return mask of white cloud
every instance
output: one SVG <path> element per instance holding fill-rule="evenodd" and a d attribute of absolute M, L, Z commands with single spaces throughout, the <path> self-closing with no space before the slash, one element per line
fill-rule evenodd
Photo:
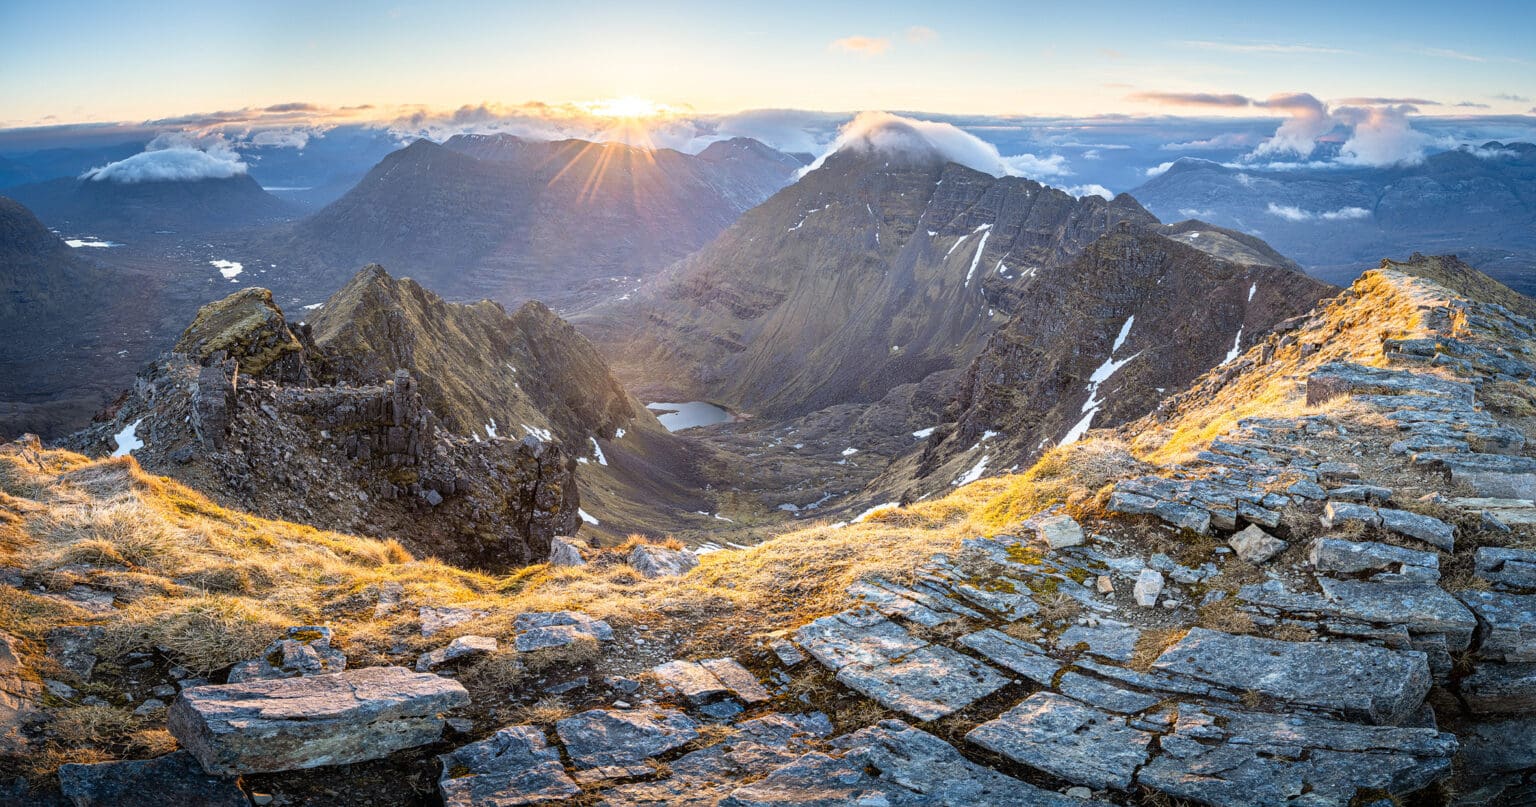
<path fill-rule="evenodd" d="M 938 38 L 938 33 L 930 27 L 918 25 L 907 28 L 905 32 L 906 39 L 911 42 L 920 44 L 932 41 Z"/>
<path fill-rule="evenodd" d="M 883 154 L 920 160 L 937 158 L 956 163 L 996 176 L 1063 176 L 1071 173 L 1065 158 L 1058 155 L 1038 156 L 1026 153 L 1003 158 L 996 147 L 951 124 L 907 118 L 884 112 L 867 111 L 860 113 L 842 129 L 834 142 L 816 161 L 801 171 L 802 176 L 821 167 L 828 157 L 840 151 Z"/>
<path fill-rule="evenodd" d="M 1173 166 L 1176 161 L 1166 161 L 1155 166 L 1145 169 L 1145 174 L 1148 178 L 1159 176 L 1167 171 Z"/>
<path fill-rule="evenodd" d="M 85 172 L 80 178 L 95 181 L 110 181 L 128 184 L 144 182 L 177 181 L 193 181 L 205 179 L 224 179 L 246 174 L 248 167 L 221 134 L 201 136 L 182 132 L 160 134 L 147 144 L 144 152 Z"/>
<path fill-rule="evenodd" d="M 1334 221 L 1344 221 L 1365 219 L 1371 217 L 1371 212 L 1365 208 L 1351 206 L 1332 211 L 1317 213 L 1304 210 L 1297 206 L 1279 205 L 1272 202 L 1267 205 L 1267 213 L 1292 222 L 1298 222 L 1315 220 Z"/>
<path fill-rule="evenodd" d="M 1102 185 L 1095 183 L 1087 183 L 1087 184 L 1063 187 L 1060 189 L 1071 195 L 1080 198 L 1088 196 L 1098 196 L 1107 200 L 1112 200 L 1115 194 L 1107 188 Z"/>
<path fill-rule="evenodd" d="M 298 150 L 302 150 L 306 147 L 311 136 L 311 132 L 301 129 L 269 129 L 256 132 L 250 139 L 250 144 L 259 147 L 292 148 Z"/>
<path fill-rule="evenodd" d="M 1406 115 L 1417 110 L 1408 104 L 1365 108 L 1357 107 L 1344 107 L 1334 111 L 1335 117 L 1353 127 L 1351 135 L 1341 147 L 1338 159 L 1341 164 L 1365 166 L 1383 166 L 1399 164 L 1416 164 L 1423 161 L 1427 149 L 1434 140 L 1431 136 L 1413 129 Z"/>
<path fill-rule="evenodd" d="M 1250 156 L 1255 157 L 1265 157 L 1284 154 L 1293 154 L 1299 157 L 1307 157 L 1315 148 L 1317 139 L 1335 128 L 1335 123 L 1324 104 L 1309 93 L 1286 93 L 1272 96 L 1260 105 L 1286 112 L 1289 117 L 1280 126 L 1272 137 L 1259 145 Z"/>

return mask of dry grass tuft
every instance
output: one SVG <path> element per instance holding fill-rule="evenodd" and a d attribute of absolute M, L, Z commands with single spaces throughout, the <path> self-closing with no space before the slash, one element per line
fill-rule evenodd
<path fill-rule="evenodd" d="M 137 604 L 123 611 L 118 620 L 108 626 L 105 646 L 120 654 L 136 648 L 162 646 L 176 663 L 201 674 L 208 674 L 230 664 L 256 656 L 289 625 L 295 622 L 246 599 L 218 594 L 196 596 Z"/>
<path fill-rule="evenodd" d="M 549 726 L 576 713 L 574 709 L 561 698 L 557 696 L 546 696 L 530 704 L 520 706 L 509 712 L 513 722 Z"/>
<path fill-rule="evenodd" d="M 1165 628 L 1145 630 L 1138 639 L 1130 660 L 1127 665 L 1131 669 L 1142 672 L 1150 670 L 1152 665 L 1163 652 L 1184 638 L 1189 629 L 1177 628 Z"/>

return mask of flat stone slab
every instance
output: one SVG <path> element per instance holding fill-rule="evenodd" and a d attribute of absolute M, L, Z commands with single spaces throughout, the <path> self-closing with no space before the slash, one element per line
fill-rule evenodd
<path fill-rule="evenodd" d="M 1490 662 L 1478 664 L 1475 670 L 1460 682 L 1459 694 L 1469 710 L 1476 714 L 1536 714 L 1536 663 L 1510 664 Z"/>
<path fill-rule="evenodd" d="M 1043 692 L 1034 694 L 1001 716 L 978 726 L 966 735 L 967 741 L 1020 763 L 1072 782 L 1095 788 L 1129 789 L 1136 770 L 1146 762 L 1154 734 L 1129 727 L 1124 718 L 1085 705 L 1055 693 Z"/>
<path fill-rule="evenodd" d="M 1066 650 L 1074 648 L 1080 644 L 1085 646 L 1088 652 L 1100 657 L 1119 662 L 1127 662 L 1131 659 L 1141 634 L 1140 630 L 1132 626 L 1102 624 L 1097 626 L 1074 626 L 1061 633 L 1056 642 L 1057 647 Z"/>
<path fill-rule="evenodd" d="M 1446 636 L 1447 650 L 1458 651 L 1468 648 L 1478 622 L 1469 610 L 1452 595 L 1433 583 L 1401 583 L 1319 578 L 1318 582 L 1326 598 L 1336 603 L 1339 615 L 1366 622 L 1403 625 L 1413 634 L 1441 633 Z"/>
<path fill-rule="evenodd" d="M 698 662 L 673 660 L 653 668 L 652 672 L 663 685 L 673 688 L 695 705 L 703 705 L 728 697 L 734 696 L 751 705 L 768 700 L 770 695 L 757 678 L 733 659 L 723 658 Z"/>
<path fill-rule="evenodd" d="M 1253 690 L 1285 702 L 1337 711 L 1351 719 L 1383 724 L 1399 724 L 1418 710 L 1432 683 L 1425 653 L 1398 651 L 1350 642 L 1291 642 L 1228 634 L 1197 627 L 1153 662 L 1153 669 L 1207 681 L 1237 692 Z"/>
<path fill-rule="evenodd" d="M 1483 497 L 1514 499 L 1536 499 L 1536 459 L 1495 454 L 1478 454 L 1427 453 L 1414 455 L 1415 464 L 1444 468 L 1449 473 L 1453 482 L 1466 484 Z"/>
<path fill-rule="evenodd" d="M 1536 588 L 1536 550 L 1493 547 L 1479 547 L 1475 553 L 1474 562 L 1476 576 L 1495 584 L 1517 588 Z"/>
<path fill-rule="evenodd" d="M 1358 542 L 1335 538 L 1324 537 L 1316 540 L 1310 547 L 1309 559 L 1318 572 L 1345 574 L 1385 573 L 1406 581 L 1434 582 L 1439 579 L 1439 558 L 1436 553 L 1409 549 L 1379 542 Z"/>
<path fill-rule="evenodd" d="M 606 621 L 597 619 L 578 611 L 559 611 L 555 612 L 527 612 L 518 614 L 514 619 L 513 628 L 519 632 L 554 626 L 573 626 L 601 641 L 611 641 L 614 637 L 613 631 Z"/>
<path fill-rule="evenodd" d="M 942 739 L 898 721 L 888 720 L 836 740 L 832 753 L 811 752 L 759 780 L 737 789 L 719 803 L 720 807 L 843 807 L 847 805 L 898 807 L 1079 807 L 1088 802 L 1045 790 L 969 761 Z"/>
<path fill-rule="evenodd" d="M 90 764 L 66 764 L 60 767 L 58 775 L 62 792 L 77 807 L 163 807 L 167 805 L 183 805 L 187 807 L 249 807 L 250 801 L 233 779 L 210 775 L 191 754 L 185 751 L 177 751 L 154 759 Z"/>
<path fill-rule="evenodd" d="M 922 721 L 931 721 L 952 713 L 986 696 L 1008 684 L 1008 679 L 990 667 L 947 647 L 929 644 L 896 661 L 872 667 L 861 664 L 850 664 L 839 670 L 836 677 L 839 681 L 890 708 L 902 712 Z"/>
<path fill-rule="evenodd" d="M 927 642 L 913 636 L 903 628 L 871 609 L 860 608 L 821 618 L 798 629 L 796 639 L 801 646 L 826 667 L 836 670 L 853 663 L 874 666 L 894 660 L 925 646 Z"/>
<path fill-rule="evenodd" d="M 603 791 L 603 807 L 658 807 L 676 805 L 683 807 L 712 807 L 744 781 L 760 779 L 780 767 L 791 763 L 820 744 L 820 740 L 834 731 L 830 721 L 821 713 L 799 714 L 772 714 L 732 725 L 733 734 L 726 740 L 686 754 L 667 763 L 672 775 L 660 779 L 627 783 Z"/>
<path fill-rule="evenodd" d="M 1477 653 L 1480 657 L 1508 662 L 1536 662 L 1536 595 L 1518 595 L 1499 592 L 1466 590 L 1458 593 L 1462 600 L 1479 618 L 1478 635 L 1480 642 Z"/>
<path fill-rule="evenodd" d="M 683 712 L 666 709 L 651 709 L 628 711 L 593 709 L 556 722 L 556 731 L 572 763 L 581 769 L 602 769 L 606 776 L 634 775 L 650 770 L 639 763 L 698 739 L 697 724 Z"/>
<path fill-rule="evenodd" d="M 1377 790 L 1396 796 L 1417 791 L 1449 773 L 1457 747 L 1456 737 L 1430 728 L 1371 726 L 1296 715 L 1271 714 L 1185 704 L 1180 709 L 1172 731 L 1159 739 L 1159 752 L 1137 773 L 1137 783 L 1173 796 L 1202 803 L 1238 807 L 1350 804 L 1361 791 Z"/>
<path fill-rule="evenodd" d="M 444 724 L 442 713 L 470 702 L 465 688 L 456 681 L 429 673 L 418 673 L 399 667 L 372 667 L 323 675 L 185 688 L 169 709 L 168 729 L 208 772 L 223 776 L 282 771 L 359 762 L 383 757 L 396 751 L 434 742 L 440 737 Z"/>
<path fill-rule="evenodd" d="M 1461 733 L 1462 755 L 1466 773 L 1474 775 L 1521 772 L 1536 768 L 1536 716 L 1511 720 L 1476 724 Z"/>
<path fill-rule="evenodd" d="M 558 750 L 550 746 L 543 732 L 531 726 L 515 726 L 501 729 L 486 739 L 460 748 L 439 757 L 442 767 L 439 785 L 445 807 L 509 807 L 567 799 L 582 792 L 580 788 L 566 773 Z"/>
<path fill-rule="evenodd" d="M 490 637 L 468 635 L 457 637 L 447 645 L 424 654 L 418 658 L 415 667 L 418 672 L 426 672 L 439 666 L 468 657 L 496 652 L 499 644 L 497 639 Z"/>
<path fill-rule="evenodd" d="M 961 644 L 982 654 L 992 661 L 1044 686 L 1049 686 L 1064 663 L 1048 655 L 1040 648 L 990 628 L 961 637 Z"/>
<path fill-rule="evenodd" d="M 1450 553 L 1454 550 L 1455 528 L 1451 525 L 1432 517 L 1407 511 L 1385 508 L 1378 508 L 1377 513 L 1381 520 L 1382 527 L 1392 532 L 1422 541 Z"/>

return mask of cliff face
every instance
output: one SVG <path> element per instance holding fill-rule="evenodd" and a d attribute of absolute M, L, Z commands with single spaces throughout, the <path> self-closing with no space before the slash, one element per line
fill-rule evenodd
<path fill-rule="evenodd" d="M 614 358 L 617 371 L 633 387 L 709 399 L 768 416 L 798 415 L 840 403 L 877 400 L 894 387 L 970 361 L 991 331 L 1005 323 L 1009 289 L 1026 288 L 1037 273 L 1057 268 L 1119 221 L 1157 223 L 1131 199 L 1076 198 L 1025 179 L 994 177 L 938 158 L 886 161 L 883 156 L 839 152 L 795 183 L 747 213 L 711 244 L 668 270 L 634 300 L 616 303 L 577 320 Z"/>
<path fill-rule="evenodd" d="M 1091 428 L 1111 427 L 1149 412 L 1168 392 L 1182 389 L 1206 371 L 1232 359 L 1265 336 L 1277 323 L 1305 312 L 1334 289 L 1293 269 L 1245 263 L 1211 254 L 1191 244 L 1220 234 L 1196 230 L 1182 231 L 1184 237 L 1164 235 L 1153 229 L 1124 225 L 1090 245 L 1081 255 L 1022 298 L 1012 320 L 992 336 L 968 369 L 965 380 L 948 413 L 955 425 L 941 427 L 926 441 L 916 477 L 938 476 L 943 484 L 975 467 L 993 474 L 1013 466 L 1030 464 L 1048 447 L 1078 440 Z"/>

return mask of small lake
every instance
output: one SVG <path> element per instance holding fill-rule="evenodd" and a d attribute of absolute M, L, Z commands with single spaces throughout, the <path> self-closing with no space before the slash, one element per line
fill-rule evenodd
<path fill-rule="evenodd" d="M 647 408 L 653 411 L 662 425 L 670 432 L 730 421 L 733 417 L 727 409 L 706 402 L 696 401 L 681 403 L 657 402 L 647 404 Z"/>

